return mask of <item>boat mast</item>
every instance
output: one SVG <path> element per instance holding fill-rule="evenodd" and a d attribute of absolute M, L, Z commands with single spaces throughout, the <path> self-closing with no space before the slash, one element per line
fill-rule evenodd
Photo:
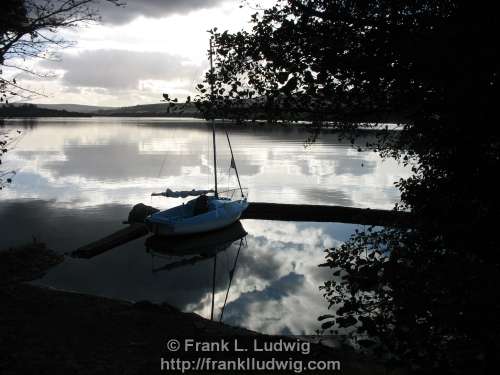
<path fill-rule="evenodd" d="M 209 56 L 210 62 L 210 86 L 211 92 L 210 97 L 212 109 L 212 124 L 213 146 L 214 172 L 215 188 L 215 197 L 218 198 L 217 177 L 217 171 L 216 148 L 215 125 L 214 100 L 214 80 L 213 57 L 213 50 L 212 41 L 213 37 L 211 35 L 210 40 Z"/>

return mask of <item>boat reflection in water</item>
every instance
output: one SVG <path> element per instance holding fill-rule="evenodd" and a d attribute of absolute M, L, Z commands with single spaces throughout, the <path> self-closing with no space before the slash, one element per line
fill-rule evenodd
<path fill-rule="evenodd" d="M 146 250 L 153 258 L 157 256 L 167 259 L 175 258 L 174 260 L 160 267 L 152 268 L 153 273 L 162 271 L 166 271 L 193 264 L 213 257 L 212 297 L 211 316 L 212 321 L 214 318 L 214 308 L 215 286 L 217 262 L 217 254 L 227 250 L 234 244 L 238 248 L 234 260 L 233 268 L 229 272 L 229 280 L 224 302 L 219 319 L 222 322 L 225 307 L 236 268 L 239 255 L 242 248 L 247 246 L 246 239 L 247 233 L 239 220 L 234 223 L 222 229 L 215 231 L 175 237 L 153 236 L 148 237 L 145 242 Z"/>

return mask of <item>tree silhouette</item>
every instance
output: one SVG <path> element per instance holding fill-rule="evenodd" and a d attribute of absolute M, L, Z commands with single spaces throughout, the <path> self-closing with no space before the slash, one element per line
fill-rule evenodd
<path fill-rule="evenodd" d="M 496 359 L 500 329 L 497 317 L 500 311 L 498 286 L 500 271 L 496 220 L 499 204 L 496 184 L 492 182 L 492 174 L 499 170 L 500 144 L 496 127 L 496 107 L 500 62 L 493 5 L 446 0 L 395 1 L 277 0 L 274 6 L 252 16 L 252 30 L 233 33 L 212 31 L 216 49 L 216 67 L 198 87 L 197 101 L 201 109 L 225 117 L 248 119 L 260 117 L 273 121 L 311 120 L 312 124 L 328 124 L 352 135 L 360 125 L 371 127 L 387 121 L 400 123 L 400 132 L 381 131 L 377 142 L 365 146 L 412 166 L 412 177 L 396 182 L 402 194 L 396 209 L 412 210 L 418 224 L 413 230 L 385 229 L 359 232 L 339 248 L 327 250 L 326 265 L 334 269 L 333 277 L 322 288 L 335 312 L 322 318 L 324 329 L 347 330 L 359 346 L 369 347 L 424 372 L 461 372 L 484 369 Z"/>
<path fill-rule="evenodd" d="M 95 0 L 3 0 L 0 4 L 0 68 L 6 67 L 36 75 L 40 75 L 32 70 L 23 66 L 18 60 L 33 59 L 46 59 L 53 58 L 55 49 L 68 46 L 72 43 L 59 36 L 57 32 L 63 29 L 74 28 L 84 23 L 98 20 L 99 16 L 96 7 L 99 1 Z M 37 93 L 18 85 L 15 80 L 7 80 L 1 77 L 2 73 L 0 69 L 0 99 L 3 102 L 14 96 L 36 95 Z M 110 3 L 118 5 L 123 5 L 117 0 L 104 0 Z"/>
<path fill-rule="evenodd" d="M 43 59 L 52 58 L 54 49 L 67 46 L 72 43 L 58 36 L 56 31 L 76 27 L 84 23 L 98 20 L 98 13 L 94 6 L 98 4 L 98 0 L 1 0 L 0 5 L 0 103 L 8 103 L 10 98 L 17 97 L 27 99 L 31 96 L 41 94 L 19 85 L 15 78 L 11 79 L 2 78 L 3 71 L 5 67 L 31 74 L 39 75 L 34 71 L 24 67 L 16 61 L 28 59 Z M 7 152 L 9 141 L 5 134 L 0 134 L 0 157 Z M 0 188 L 11 181 L 12 172 L 0 171 Z M 117 0 L 105 0 L 117 5 L 123 5 Z"/>

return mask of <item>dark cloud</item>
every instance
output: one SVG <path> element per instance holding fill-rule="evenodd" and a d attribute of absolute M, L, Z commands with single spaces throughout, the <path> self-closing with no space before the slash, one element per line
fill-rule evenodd
<path fill-rule="evenodd" d="M 97 87 L 109 89 L 137 89 L 140 80 L 169 80 L 182 79 L 195 80 L 202 74 L 202 67 L 193 65 L 183 64 L 183 57 L 166 53 L 154 52 L 139 52 L 123 50 L 103 49 L 101 50 L 89 50 L 76 55 L 65 54 L 60 61 L 44 61 L 41 66 L 52 69 L 63 69 L 65 73 L 62 79 L 63 83 L 69 86 L 86 87 Z"/>
<path fill-rule="evenodd" d="M 355 203 L 348 194 L 343 191 L 336 189 L 331 188 L 328 186 L 321 186 L 321 188 L 314 187 L 312 188 L 305 188 L 301 190 L 301 192 L 307 201 L 319 204 L 326 201 L 330 204 L 344 206 L 354 207 Z"/>
<path fill-rule="evenodd" d="M 260 249 L 266 246 L 275 250 L 272 246 L 275 243 L 271 243 L 266 239 L 260 242 L 259 238 L 249 235 L 247 238 L 247 243 L 249 240 L 251 250 L 243 248 L 239 257 L 239 261 L 237 274 L 238 278 L 245 279 L 249 279 L 253 278 L 261 280 L 276 280 L 279 276 L 279 270 L 281 265 L 280 261 L 272 251 L 266 252 L 261 252 L 251 251 L 254 249 Z"/>
<path fill-rule="evenodd" d="M 250 315 L 249 310 L 253 303 L 263 303 L 271 301 L 278 301 L 290 295 L 296 294 L 304 284 L 305 276 L 292 272 L 288 274 L 276 280 L 275 280 L 262 290 L 257 290 L 244 293 L 241 294 L 238 299 L 227 304 L 226 306 L 224 319 L 225 323 L 232 325 L 240 325 L 242 317 L 246 317 Z"/>
<path fill-rule="evenodd" d="M 223 0 L 124 0 L 121 2 L 127 4 L 121 8 L 108 3 L 102 2 L 99 10 L 102 18 L 102 22 L 114 24 L 124 24 L 140 16 L 156 18 L 164 17 L 173 14 L 183 14 L 200 9 L 210 8 L 219 4 Z"/>

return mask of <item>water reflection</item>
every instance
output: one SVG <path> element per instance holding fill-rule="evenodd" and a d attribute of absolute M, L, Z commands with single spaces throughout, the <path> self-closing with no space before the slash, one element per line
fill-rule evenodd
<path fill-rule="evenodd" d="M 150 236 L 146 240 L 145 244 L 147 252 L 151 254 L 154 259 L 155 256 L 166 257 L 191 257 L 178 262 L 170 262 L 160 267 L 153 267 L 153 272 L 169 270 L 186 265 L 195 263 L 199 260 L 214 257 L 220 252 L 227 250 L 233 243 L 237 242 L 241 243 L 248 233 L 244 229 L 239 220 L 231 225 L 220 230 L 205 233 L 175 237 Z"/>
<path fill-rule="evenodd" d="M 224 322 L 268 333 L 313 333 L 318 326 L 316 317 L 327 312 L 325 303 L 318 288 L 330 276 L 328 271 L 317 266 L 324 261 L 323 249 L 344 241 L 355 228 L 350 225 L 319 223 L 292 223 L 251 220 L 242 220 L 242 225 L 248 234 L 245 238 L 246 246 L 241 249 L 234 278 L 231 285 L 224 314 Z M 206 256 L 187 266 L 173 268 L 167 271 L 157 272 L 152 270 L 182 259 L 174 256 L 166 259 L 157 252 L 153 258 L 146 251 L 146 238 L 140 238 L 89 260 L 68 258 L 39 281 L 43 285 L 113 298 L 138 301 L 147 299 L 156 302 L 167 302 L 184 311 L 193 311 L 209 319 L 211 310 L 213 278 L 213 257 Z M 71 251 L 89 242 L 122 228 L 118 219 L 126 217 L 129 207 L 121 205 L 105 205 L 76 210 L 50 201 L 4 201 L 0 206 L 0 223 L 2 230 L 0 247 L 5 248 L 30 239 L 32 234 L 59 252 Z M 230 274 L 233 268 L 239 245 L 237 240 L 225 250 L 218 252 L 214 305 L 216 318 L 220 314 L 227 292 Z"/>
<path fill-rule="evenodd" d="M 155 267 L 153 262 L 152 272 L 169 271 L 182 267 L 191 266 L 198 262 L 213 258 L 212 298 L 210 312 L 210 320 L 217 319 L 214 314 L 217 267 L 217 259 L 220 253 L 227 250 L 232 246 L 237 246 L 237 250 L 232 268 L 228 272 L 229 279 L 223 305 L 220 310 L 219 321 L 223 321 L 223 317 L 231 285 L 233 281 L 240 252 L 243 246 L 247 246 L 245 239 L 248 233 L 244 229 L 240 221 L 237 222 L 223 229 L 206 233 L 170 238 L 155 236 L 148 237 L 145 244 L 147 252 L 151 254 L 153 258 L 159 255 L 163 258 L 170 258 L 167 262 L 160 267 Z"/>
<path fill-rule="evenodd" d="M 59 202 L 81 207 L 109 203 L 132 204 L 149 201 L 150 192 L 172 187 L 176 189 L 212 188 L 212 164 L 210 132 L 205 123 L 198 120 L 89 118 L 85 119 L 42 119 L 28 124 L 22 139 L 3 161 L 8 169 L 16 169 L 18 173 L 13 186 L 3 196 L 10 199 L 33 198 L 46 200 L 55 199 Z M 256 201 L 350 205 L 361 207 L 391 208 L 400 196 L 393 183 L 401 177 L 407 176 L 409 171 L 390 160 L 383 161 L 376 153 L 357 152 L 347 141 L 339 141 L 336 133 L 325 133 L 310 147 L 304 150 L 304 142 L 308 135 L 307 131 L 295 128 L 251 127 L 233 127 L 229 129 L 241 178 L 244 185 L 250 188 L 250 199 Z M 227 179 L 230 155 L 222 132 L 218 137 L 218 156 L 220 185 L 224 187 L 235 184 L 234 177 Z M 20 128 L 24 123 L 8 120 L 5 127 Z M 367 134 L 358 140 L 360 144 L 373 140 L 373 134 Z M 156 199 L 153 204 L 166 208 L 169 202 Z"/>
<path fill-rule="evenodd" d="M 179 200 L 150 199 L 151 191 L 163 191 L 167 187 L 186 189 L 212 187 L 212 175 L 210 134 L 204 122 L 157 119 L 45 119 L 28 123 L 5 121 L 7 128 L 25 127 L 27 131 L 14 150 L 9 151 L 3 161 L 6 168 L 19 171 L 12 186 L 1 192 L 0 211 L 0 248 L 14 246 L 35 237 L 60 253 L 68 252 L 122 228 L 121 221 L 126 219 L 132 205 L 141 202 L 162 208 L 179 204 Z M 69 258 L 39 281 L 44 285 L 125 300 L 165 301 L 185 311 L 193 311 L 209 318 L 213 299 L 216 318 L 225 304 L 224 322 L 268 333 L 311 334 L 318 327 L 317 316 L 328 312 L 318 287 L 330 277 L 329 270 L 317 267 L 324 261 L 323 250 L 346 240 L 355 227 L 351 225 L 322 223 L 278 222 L 243 220 L 246 247 L 239 249 L 237 241 L 217 253 L 216 277 L 213 283 L 214 257 L 202 255 L 193 262 L 159 272 L 153 271 L 186 258 L 182 257 L 147 253 L 143 237 L 89 260 Z M 335 204 L 360 207 L 389 208 L 400 198 L 392 183 L 409 172 L 392 161 L 383 161 L 374 153 L 358 153 L 347 143 L 338 140 L 335 134 L 324 134 L 316 144 L 306 150 L 302 145 L 308 134 L 301 129 L 256 127 L 230 128 L 233 147 L 243 185 L 250 187 L 250 200 L 285 203 Z M 230 158 L 221 133 L 218 155 L 222 175 L 226 174 Z M 239 259 L 229 294 L 227 290 L 235 259 Z M 150 238 L 147 247 L 153 248 Z M 222 188 L 229 183 L 222 180 Z"/>

